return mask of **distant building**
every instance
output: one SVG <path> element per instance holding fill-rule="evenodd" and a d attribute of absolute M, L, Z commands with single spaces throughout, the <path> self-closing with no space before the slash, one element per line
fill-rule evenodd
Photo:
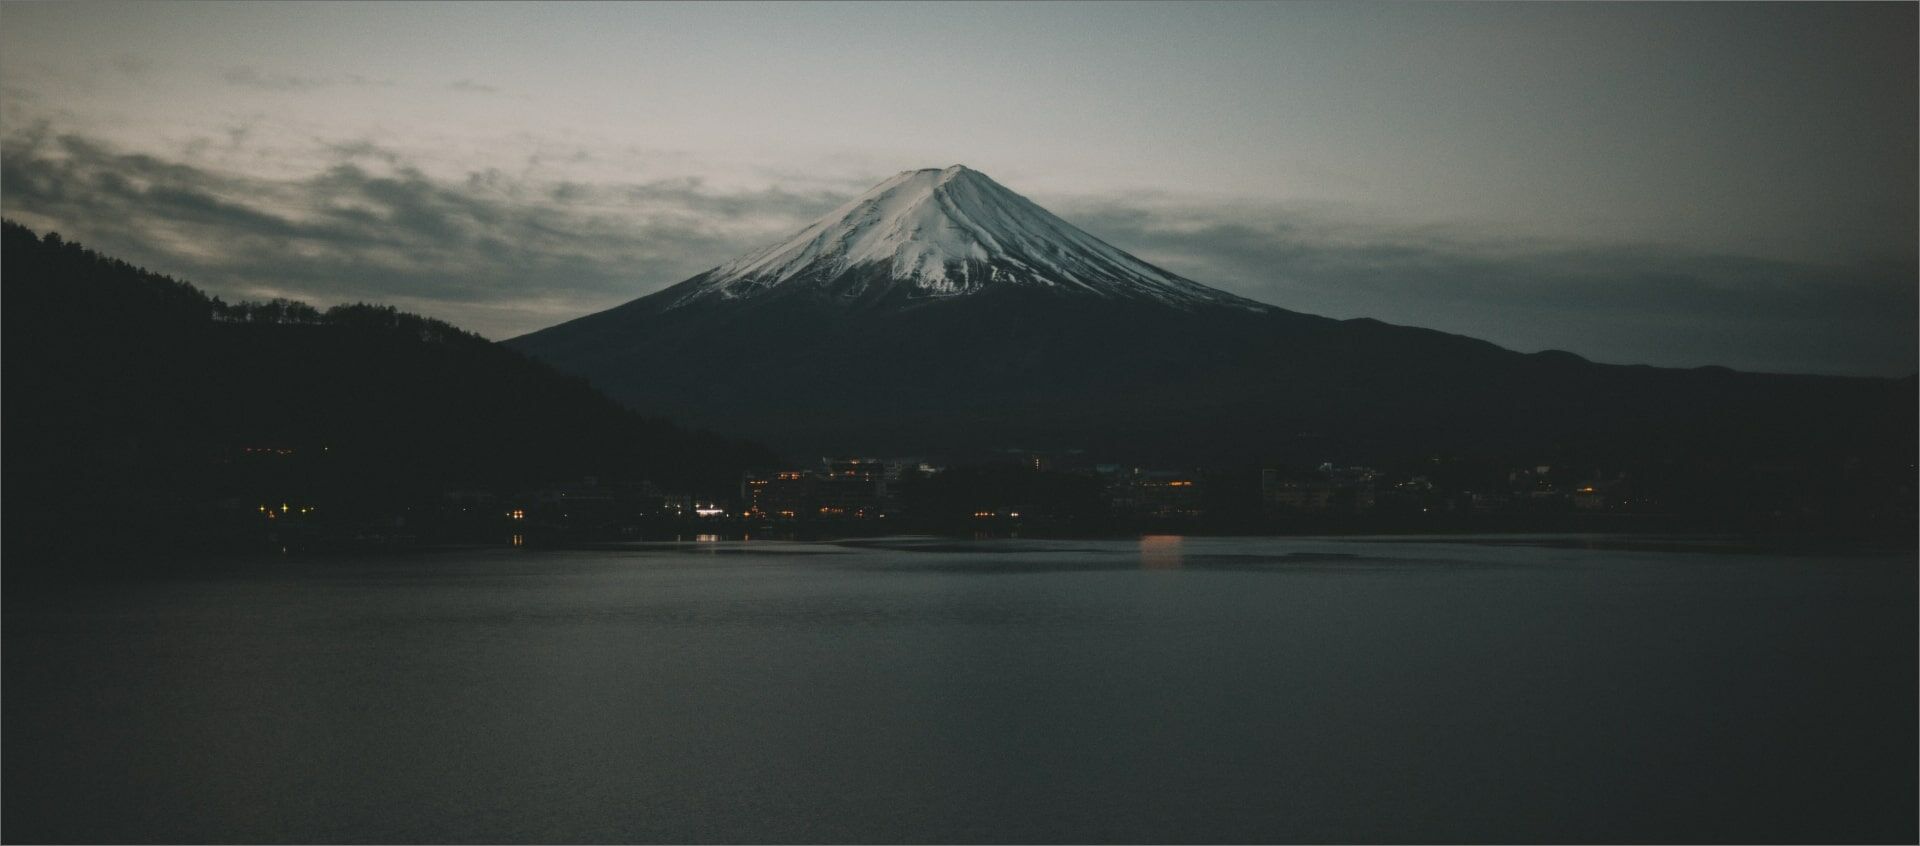
<path fill-rule="evenodd" d="M 825 457 L 817 469 L 788 469 L 771 473 L 749 474 L 743 478 L 741 496 L 749 517 L 778 520 L 865 519 L 882 516 L 891 502 L 889 480 L 897 480 L 926 466 L 917 462 L 889 462 L 871 458 L 843 458 Z"/>
<path fill-rule="evenodd" d="M 1332 509 L 1336 492 L 1333 482 L 1325 480 L 1291 479 L 1276 478 L 1273 470 L 1267 470 L 1263 472 L 1262 493 L 1262 504 L 1268 511 L 1326 511 Z"/>
<path fill-rule="evenodd" d="M 818 519 L 851 518 L 879 517 L 881 501 L 888 493 L 884 464 L 876 459 L 823 459 L 823 470 L 812 486 L 811 516 Z"/>
<path fill-rule="evenodd" d="M 1474 492 L 1471 496 L 1471 508 L 1477 512 L 1493 512 L 1510 510 L 1513 506 L 1513 498 L 1509 494 L 1494 492 Z"/>
<path fill-rule="evenodd" d="M 1612 479 L 1596 478 L 1579 483 L 1573 490 L 1571 497 L 1574 509 L 1584 511 L 1614 511 L 1627 510 L 1632 500 L 1630 485 L 1623 474 Z"/>
<path fill-rule="evenodd" d="M 586 477 L 576 484 L 558 484 L 519 493 L 506 503 L 496 505 L 509 519 L 547 526 L 579 528 L 609 526 L 627 521 L 637 516 L 642 506 L 623 489 L 601 486 L 595 477 Z"/>
<path fill-rule="evenodd" d="M 785 470 L 767 474 L 750 474 L 743 480 L 742 499 L 746 506 L 748 516 L 765 519 L 798 519 L 808 510 L 813 480 L 810 474 L 801 470 Z"/>
<path fill-rule="evenodd" d="M 1196 474 L 1179 471 L 1144 471 L 1136 469 L 1109 477 L 1107 490 L 1109 506 L 1117 513 L 1153 517 L 1196 517 L 1204 514 L 1203 495 L 1204 486 Z"/>
<path fill-rule="evenodd" d="M 1551 465 L 1537 465 L 1509 472 L 1508 506 L 1531 512 L 1542 512 L 1564 510 L 1571 505 L 1572 492 L 1565 484 L 1569 474 L 1563 470 L 1557 474 Z"/>
<path fill-rule="evenodd" d="M 1381 474 L 1368 467 L 1336 467 L 1330 463 L 1321 465 L 1316 472 L 1309 474 L 1292 474 L 1276 469 L 1263 469 L 1261 492 L 1263 509 L 1272 514 L 1294 512 L 1336 512 L 1349 513 L 1372 510 L 1376 501 L 1376 481 Z"/>
<path fill-rule="evenodd" d="M 692 495 L 681 493 L 663 493 L 658 499 L 658 515 L 668 517 L 684 517 L 692 514 L 695 504 Z"/>

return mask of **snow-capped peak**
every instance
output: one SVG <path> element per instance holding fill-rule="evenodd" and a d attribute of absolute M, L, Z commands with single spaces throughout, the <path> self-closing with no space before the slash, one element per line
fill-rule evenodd
<path fill-rule="evenodd" d="M 816 221 L 786 241 L 735 259 L 695 278 L 673 306 L 711 299 L 741 299 L 803 287 L 850 299 L 903 290 L 907 299 L 950 297 L 978 292 L 996 286 L 1042 286 L 1108 298 L 1144 299 L 1182 307 L 1209 304 L 1264 310 L 1266 306 L 1181 278 L 1100 241 L 975 170 L 957 164 L 946 168 L 903 171 Z"/>

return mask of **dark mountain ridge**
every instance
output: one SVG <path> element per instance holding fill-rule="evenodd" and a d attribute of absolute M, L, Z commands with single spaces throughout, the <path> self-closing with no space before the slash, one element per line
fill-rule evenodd
<path fill-rule="evenodd" d="M 627 304 L 505 342 L 587 379 L 619 400 L 702 425 L 746 433 L 790 453 L 970 454 L 1006 447 L 1083 449 L 1121 461 L 1401 461 L 1442 454 L 1688 461 L 1912 461 L 1916 380 L 1775 375 L 1596 364 L 1566 352 L 1517 353 L 1477 339 L 1369 320 L 1333 320 L 1247 301 L 1175 276 L 1102 243 L 971 170 L 905 172 L 783 242 Z M 1021 275 L 993 274 L 1000 265 L 1023 268 Z"/>
<path fill-rule="evenodd" d="M 4 295 L 5 500 L 9 548 L 36 542 L 58 546 L 113 537 L 140 543 L 173 537 L 206 520 L 217 502 L 302 503 L 344 520 L 389 516 L 439 500 L 447 489 L 509 490 L 597 477 L 605 483 L 649 481 L 676 491 L 730 493 L 744 468 L 777 462 L 758 445 L 681 427 L 627 410 L 575 378 L 449 324 L 379 306 L 342 305 L 323 312 L 296 302 L 226 304 L 188 284 L 105 257 L 51 234 L 43 239 L 11 221 L 4 223 Z"/>

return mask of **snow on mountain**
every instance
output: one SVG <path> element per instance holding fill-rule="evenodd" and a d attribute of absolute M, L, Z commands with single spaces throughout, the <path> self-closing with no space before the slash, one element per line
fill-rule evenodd
<path fill-rule="evenodd" d="M 1145 262 L 1090 235 L 975 170 L 959 166 L 902 172 L 817 220 L 789 240 L 735 259 L 693 279 L 671 308 L 701 301 L 745 299 L 797 287 L 813 288 L 849 298 L 874 294 L 874 286 L 905 287 L 910 300 L 962 296 L 997 286 L 1042 286 L 1106 298 L 1143 299 L 1183 308 L 1214 304 L 1261 311 L 1270 307 L 1187 280 Z"/>

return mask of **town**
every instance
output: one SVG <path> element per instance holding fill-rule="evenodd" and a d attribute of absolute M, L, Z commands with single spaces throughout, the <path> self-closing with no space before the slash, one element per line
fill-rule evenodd
<path fill-rule="evenodd" d="M 694 492 L 670 490 L 650 482 L 587 477 L 513 491 L 466 489 L 443 491 L 433 502 L 335 520 L 310 496 L 270 494 L 225 499 L 218 508 L 268 529 L 269 543 L 342 542 L 381 544 L 462 540 L 526 544 L 601 540 L 745 537 L 824 537 L 916 532 L 982 535 L 1119 535 L 1146 532 L 1249 534 L 1500 531 L 1599 531 L 1756 528 L 1751 514 L 1782 528 L 1831 527 L 1844 515 L 1856 522 L 1884 522 L 1912 512 L 1910 488 L 1893 495 L 1843 497 L 1835 492 L 1881 490 L 1859 461 L 1817 473 L 1795 464 L 1755 465 L 1734 476 L 1739 485 L 1716 484 L 1620 467 L 1504 463 L 1439 457 L 1390 469 L 1338 464 L 1228 468 L 1169 468 L 1098 462 L 1081 452 L 1007 449 L 990 458 L 949 465 L 926 457 L 821 457 L 818 462 L 745 473 L 734 490 Z M 299 449 L 255 446 L 244 451 L 248 461 L 269 463 L 297 458 Z"/>

